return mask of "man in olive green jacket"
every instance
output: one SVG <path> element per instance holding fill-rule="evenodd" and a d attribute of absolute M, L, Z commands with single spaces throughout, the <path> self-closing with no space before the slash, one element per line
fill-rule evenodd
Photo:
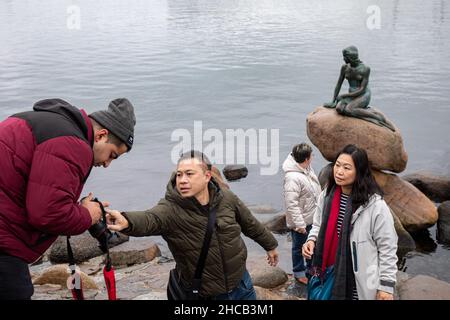
<path fill-rule="evenodd" d="M 207 227 L 208 217 L 211 209 L 216 208 L 217 212 L 215 227 L 211 240 L 202 276 L 201 297 L 226 300 L 255 299 L 256 297 L 252 282 L 246 268 L 247 249 L 241 236 L 241 232 L 255 241 L 267 251 L 267 260 L 270 265 L 275 266 L 278 261 L 278 254 L 276 250 L 278 243 L 271 233 L 254 217 L 246 206 L 230 190 L 220 189 L 217 183 L 211 176 L 211 163 L 200 151 L 189 151 L 182 155 L 178 163 L 176 173 L 172 175 L 167 187 L 165 198 L 160 200 L 156 206 L 146 211 L 120 213 L 115 210 L 108 210 L 108 228 L 113 231 L 120 231 L 131 236 L 139 236 L 162 235 L 167 242 L 176 262 L 176 268 L 185 287 L 189 287 L 192 281 Z"/>

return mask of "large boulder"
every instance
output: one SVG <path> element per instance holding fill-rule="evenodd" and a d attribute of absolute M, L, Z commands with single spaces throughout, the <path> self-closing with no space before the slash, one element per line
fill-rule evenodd
<path fill-rule="evenodd" d="M 148 262 L 161 255 L 160 249 L 157 244 L 155 244 L 151 238 L 143 237 L 145 238 L 133 238 L 132 240 L 115 247 L 110 250 L 110 255 L 113 266 L 128 266 Z"/>
<path fill-rule="evenodd" d="M 52 284 L 61 286 L 63 288 L 68 288 L 68 279 L 71 274 L 68 265 L 55 265 L 50 267 L 46 269 L 37 277 L 33 280 L 33 284 L 38 285 Z M 82 271 L 78 271 L 81 277 L 81 282 L 84 289 L 99 289 L 95 281 Z"/>
<path fill-rule="evenodd" d="M 284 213 L 275 216 L 263 224 L 267 229 L 274 233 L 279 234 L 284 234 L 290 231 L 286 224 L 286 214 Z"/>
<path fill-rule="evenodd" d="M 408 182 L 403 180 L 395 175 L 382 172 L 376 170 L 372 170 L 375 179 L 384 192 L 384 199 L 395 214 L 400 220 L 404 228 L 409 232 L 414 232 L 428 228 L 436 223 L 438 219 L 438 214 L 435 205 L 422 193 L 418 189 Z"/>
<path fill-rule="evenodd" d="M 446 244 L 450 244 L 450 201 L 446 201 L 441 204 L 438 209 L 439 218 L 438 220 L 437 237 L 438 241 L 439 241 Z"/>
<path fill-rule="evenodd" d="M 264 288 L 274 288 L 283 284 L 289 279 L 285 271 L 278 267 L 272 267 L 266 264 L 264 264 L 259 266 L 255 267 L 250 270 L 250 274 L 254 285 Z"/>
<path fill-rule="evenodd" d="M 403 256 L 408 252 L 412 251 L 416 249 L 416 245 L 414 240 L 412 236 L 406 231 L 402 224 L 400 220 L 392 210 L 391 209 L 391 213 L 393 217 L 394 221 L 394 225 L 396 232 L 398 236 L 398 242 L 397 255 L 399 256 Z"/>
<path fill-rule="evenodd" d="M 431 173 L 424 171 L 419 172 L 403 176 L 402 178 L 412 184 L 422 192 L 429 198 L 433 201 L 438 202 L 443 202 L 450 199 L 450 178 L 448 177 L 435 175 Z"/>
<path fill-rule="evenodd" d="M 307 116 L 307 134 L 312 143 L 318 148 L 323 156 L 329 161 L 333 161 L 339 151 L 348 144 L 354 144 L 366 150 L 370 161 L 371 167 L 380 170 L 387 170 L 399 173 L 403 171 L 406 167 L 408 157 L 404 148 L 402 137 L 397 127 L 395 132 L 367 121 L 351 117 L 339 115 L 335 109 L 331 109 L 319 107 Z"/>
<path fill-rule="evenodd" d="M 418 275 L 409 279 L 408 279 L 398 286 L 398 295 L 400 300 L 450 300 L 450 284 L 446 282 L 439 280 L 429 276 L 422 275 Z"/>
<path fill-rule="evenodd" d="M 99 247 L 99 242 L 86 231 L 86 232 L 80 235 L 70 237 L 70 243 L 73 251 L 75 262 L 80 263 L 88 260 L 92 258 L 103 254 Z M 60 236 L 51 247 L 49 259 L 53 264 L 64 263 L 68 263 L 67 247 L 66 242 L 66 236 Z M 120 233 L 116 233 L 117 236 L 113 237 L 109 242 L 109 247 L 111 248 L 129 240 L 128 236 Z"/>
<path fill-rule="evenodd" d="M 257 286 L 270 289 L 285 284 L 288 280 L 288 276 L 285 271 L 278 267 L 273 267 L 268 265 L 266 260 L 268 256 L 264 255 L 250 255 L 247 260 L 246 265 L 247 269 L 251 276 L 254 286 Z"/>

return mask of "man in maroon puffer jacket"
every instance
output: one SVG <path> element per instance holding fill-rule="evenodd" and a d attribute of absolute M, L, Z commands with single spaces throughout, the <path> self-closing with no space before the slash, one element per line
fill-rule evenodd
<path fill-rule="evenodd" d="M 76 235 L 84 232 L 101 218 L 101 210 L 98 203 L 91 201 L 92 194 L 80 203 L 78 201 L 83 187 L 93 166 L 108 167 L 112 160 L 131 149 L 134 137 L 135 116 L 132 104 L 125 97 L 111 101 L 107 110 L 94 112 L 88 116 L 84 110 L 79 109 L 60 99 L 48 99 L 37 102 L 31 111 L 15 114 L 0 123 L 0 299 L 30 299 L 34 291 L 27 264 L 34 262 L 46 251 L 59 235 Z"/>

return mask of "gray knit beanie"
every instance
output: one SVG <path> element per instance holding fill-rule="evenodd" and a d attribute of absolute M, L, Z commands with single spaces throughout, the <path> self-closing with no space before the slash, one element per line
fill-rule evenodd
<path fill-rule="evenodd" d="M 134 127 L 136 123 L 133 106 L 129 100 L 125 98 L 119 98 L 110 102 L 108 109 L 91 113 L 89 116 L 113 134 L 127 145 L 129 151 L 131 150 L 134 139 Z"/>

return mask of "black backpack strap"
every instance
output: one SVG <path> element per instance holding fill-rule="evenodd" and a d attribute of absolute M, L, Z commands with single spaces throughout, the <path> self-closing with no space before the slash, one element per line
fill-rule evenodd
<path fill-rule="evenodd" d="M 109 246 L 109 242 L 108 237 L 105 242 L 105 246 L 106 256 L 105 262 L 106 270 L 109 271 L 110 271 L 112 266 L 112 262 L 110 257 Z M 106 222 L 106 211 L 101 201 L 98 200 L 98 198 L 91 199 L 93 200 L 91 201 L 96 202 L 99 204 L 102 214 L 102 220 Z"/>
<path fill-rule="evenodd" d="M 211 240 L 216 219 L 217 209 L 213 208 L 210 213 L 208 219 L 208 224 L 200 256 L 197 265 L 196 269 L 192 283 L 192 291 L 194 294 L 198 294 L 201 286 L 201 279 L 207 256 L 209 249 L 210 242 Z"/>

